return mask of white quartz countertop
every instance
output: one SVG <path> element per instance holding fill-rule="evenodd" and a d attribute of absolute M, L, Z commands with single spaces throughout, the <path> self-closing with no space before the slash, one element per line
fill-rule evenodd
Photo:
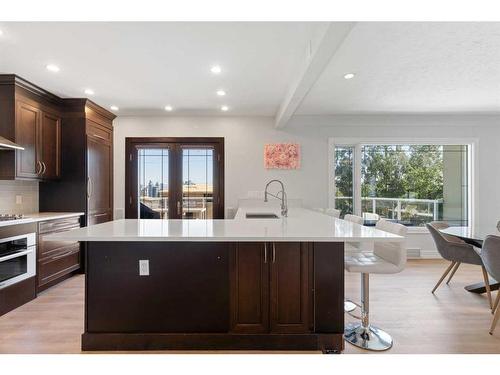
<path fill-rule="evenodd" d="M 403 241 L 402 237 L 370 227 L 366 227 L 302 208 L 290 208 L 288 217 L 275 219 L 246 219 L 246 212 L 279 212 L 279 209 L 240 208 L 237 213 L 235 219 L 217 220 L 169 220 L 147 219 L 122 219 L 51 235 L 46 240 L 100 241 L 192 241 L 233 242 L 269 241 L 276 242 L 283 241 L 338 242 L 352 241 L 361 242 L 386 241 Z"/>
<path fill-rule="evenodd" d="M 57 219 L 80 216 L 85 214 L 82 212 L 39 212 L 35 213 L 25 214 L 23 219 L 12 220 L 6 221 L 0 221 L 0 227 L 12 225 L 31 223 L 50 220 Z"/>

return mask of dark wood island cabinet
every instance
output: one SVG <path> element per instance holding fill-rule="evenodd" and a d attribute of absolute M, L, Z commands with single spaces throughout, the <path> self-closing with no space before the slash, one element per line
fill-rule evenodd
<path fill-rule="evenodd" d="M 343 242 L 318 243 L 308 242 L 87 242 L 86 273 L 85 331 L 82 337 L 82 350 L 206 349 L 319 350 L 326 352 L 339 352 L 343 350 L 343 329 L 344 325 L 343 302 Z M 147 260 L 149 267 L 147 275 L 141 275 L 139 263 Z"/>

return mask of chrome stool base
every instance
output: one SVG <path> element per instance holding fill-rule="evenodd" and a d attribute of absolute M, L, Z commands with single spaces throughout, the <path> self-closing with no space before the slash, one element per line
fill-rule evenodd
<path fill-rule="evenodd" d="M 355 310 L 357 306 L 356 305 L 356 304 L 351 301 L 347 300 L 345 301 L 344 302 L 344 311 L 347 312 L 351 312 Z"/>
<path fill-rule="evenodd" d="M 390 349 L 392 347 L 393 343 L 392 337 L 384 331 L 376 327 L 370 325 L 367 327 L 363 327 L 361 323 L 349 323 L 346 327 L 344 333 L 344 339 L 351 344 L 363 349 L 375 351 L 382 351 Z"/>

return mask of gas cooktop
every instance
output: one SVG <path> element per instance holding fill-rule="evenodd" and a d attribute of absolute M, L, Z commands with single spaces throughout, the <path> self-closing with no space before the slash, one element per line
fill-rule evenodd
<path fill-rule="evenodd" d="M 20 214 L 0 214 L 0 221 L 6 221 L 17 220 L 26 218 L 24 215 Z"/>

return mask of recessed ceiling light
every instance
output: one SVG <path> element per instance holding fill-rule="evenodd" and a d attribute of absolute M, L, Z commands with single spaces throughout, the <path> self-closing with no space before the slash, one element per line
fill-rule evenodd
<path fill-rule="evenodd" d="M 86 89 L 85 88 L 84 93 L 88 95 L 93 95 L 95 94 L 93 90 L 91 89 Z"/>
<path fill-rule="evenodd" d="M 165 111 L 171 112 L 172 110 L 173 112 L 173 107 L 169 105 L 168 105 L 164 107 Z"/>
<path fill-rule="evenodd" d="M 56 65 L 52 64 L 48 64 L 46 67 L 46 69 L 52 72 L 59 72 L 60 70 L 60 68 Z"/>
<path fill-rule="evenodd" d="M 215 65 L 210 68 L 212 69 L 210 69 L 213 74 L 220 74 L 222 70 L 220 66 L 219 65 Z"/>
<path fill-rule="evenodd" d="M 344 78 L 348 80 L 354 78 L 355 74 L 353 73 L 348 73 L 344 75 Z"/>
<path fill-rule="evenodd" d="M 0 28 L 0 36 L 4 35 L 3 34 L 3 32 Z"/>
<path fill-rule="evenodd" d="M 110 109 L 114 111 L 118 111 L 119 109 L 120 108 L 114 105 L 112 105 L 111 104 Z"/>
<path fill-rule="evenodd" d="M 225 105 L 222 105 L 220 109 L 225 112 L 229 110 L 229 107 Z"/>
<path fill-rule="evenodd" d="M 219 90 L 215 93 L 219 96 L 225 96 L 226 94 L 227 93 L 223 90 Z"/>

